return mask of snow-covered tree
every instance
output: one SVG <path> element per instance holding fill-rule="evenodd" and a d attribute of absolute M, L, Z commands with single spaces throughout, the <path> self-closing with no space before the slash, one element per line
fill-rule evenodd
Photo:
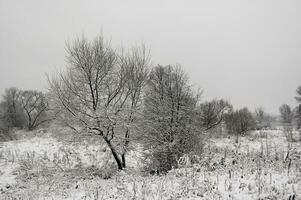
<path fill-rule="evenodd" d="M 217 126 L 224 120 L 225 114 L 232 110 L 232 105 L 228 102 L 226 100 L 220 99 L 221 100 L 217 100 L 207 101 L 201 104 L 199 110 L 198 118 L 201 125 L 203 127 L 207 130 L 211 129 Z"/>
<path fill-rule="evenodd" d="M 142 93 L 145 81 L 147 80 L 147 70 L 149 63 L 149 55 L 145 48 L 134 48 L 128 53 L 118 53 L 109 44 L 105 43 L 103 37 L 99 36 L 91 42 L 84 38 L 78 39 L 71 44 L 67 45 L 67 58 L 68 64 L 66 73 L 62 73 L 50 80 L 52 92 L 57 102 L 57 109 L 63 111 L 60 115 L 70 127 L 80 126 L 91 133 L 101 136 L 110 149 L 119 169 L 125 168 L 125 156 L 130 139 L 130 133 L 133 129 L 132 126 L 136 119 L 138 109 L 141 103 Z"/>
<path fill-rule="evenodd" d="M 287 124 L 291 124 L 293 119 L 293 114 L 292 110 L 290 106 L 286 104 L 282 104 L 284 105 L 281 105 L 279 109 L 280 113 L 281 119 L 282 122 Z"/>
<path fill-rule="evenodd" d="M 151 71 L 149 81 L 147 85 L 146 92 L 143 117 L 143 142 L 146 149 L 148 158 L 150 158 L 152 167 L 160 172 L 165 172 L 169 170 L 173 167 L 177 167 L 177 159 L 183 155 L 183 154 L 191 152 L 192 150 L 199 141 L 198 134 L 200 130 L 196 127 L 196 106 L 198 102 L 199 96 L 194 94 L 188 82 L 188 78 L 179 66 L 161 66 L 159 65 Z"/>
<path fill-rule="evenodd" d="M 21 106 L 23 110 L 27 124 L 27 128 L 28 130 L 32 130 L 45 123 L 51 120 L 52 118 L 48 116 L 47 115 L 48 107 L 49 109 L 48 104 L 45 98 L 45 95 L 41 92 L 36 91 L 32 90 L 25 90 L 27 91 L 22 91 L 20 96 Z"/>

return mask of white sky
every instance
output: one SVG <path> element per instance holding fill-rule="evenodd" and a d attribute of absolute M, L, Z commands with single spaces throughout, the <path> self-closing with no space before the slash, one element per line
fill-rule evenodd
<path fill-rule="evenodd" d="M 189 75 L 193 84 L 204 89 L 204 99 L 223 98 L 230 100 L 237 107 L 247 106 L 251 109 L 257 106 L 262 106 L 269 112 L 277 114 L 279 106 L 284 103 L 296 105 L 294 98 L 297 86 L 301 85 L 301 0 L 184 0 L 180 1 L 172 0 L 153 0 L 149 1 L 137 0 L 104 1 L 98 0 L 93 1 L 85 0 L 0 0 L 0 96 L 6 87 L 15 86 L 24 89 L 34 89 L 45 90 L 47 83 L 45 74 L 63 68 L 65 64 L 65 42 L 73 39 L 84 34 L 91 39 L 102 31 L 106 38 L 116 46 L 125 46 L 138 44 L 142 42 L 151 47 L 153 64 L 181 64 Z"/>

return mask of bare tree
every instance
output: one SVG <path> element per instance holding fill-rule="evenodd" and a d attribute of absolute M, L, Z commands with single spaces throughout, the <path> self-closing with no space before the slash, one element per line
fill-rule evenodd
<path fill-rule="evenodd" d="M 264 123 L 265 115 L 264 109 L 262 107 L 258 107 L 256 108 L 255 109 L 255 118 L 257 125 L 258 128 L 261 129 L 264 127 Z"/>
<path fill-rule="evenodd" d="M 243 108 L 229 113 L 228 113 L 225 118 L 225 120 L 228 132 L 236 135 L 236 144 L 238 141 L 239 136 L 244 134 L 248 131 L 252 130 L 255 126 L 255 121 L 251 113 L 248 109 L 249 108 Z"/>
<path fill-rule="evenodd" d="M 18 128 L 23 128 L 25 124 L 25 117 L 21 106 L 20 99 L 21 90 L 13 87 L 5 90 L 5 95 L 4 93 L 3 98 L 0 104 L 0 118 L 2 122 L 2 125 L 5 130 L 8 130 L 15 127 Z"/>
<path fill-rule="evenodd" d="M 199 119 L 202 127 L 204 127 L 206 131 L 211 129 L 219 125 L 224 119 L 225 114 L 230 111 L 232 110 L 232 105 L 230 105 L 230 103 L 222 99 L 218 100 L 214 100 L 205 102 L 200 105 L 200 110 Z"/>
<path fill-rule="evenodd" d="M 143 128 L 143 133 L 142 137 L 144 146 L 147 150 L 147 158 L 150 158 L 153 170 L 157 170 L 160 172 L 165 172 L 169 170 L 173 167 L 177 167 L 177 159 L 183 155 L 183 154 L 191 152 L 194 147 L 199 141 L 198 136 L 199 130 L 196 125 L 196 107 L 199 97 L 193 93 L 188 83 L 188 79 L 179 66 L 173 67 L 175 66 L 157 66 L 150 72 L 150 79 L 147 85 L 143 117 L 144 116 L 142 128 Z"/>
<path fill-rule="evenodd" d="M 265 113 L 264 109 L 262 107 L 259 107 L 255 108 L 255 112 L 256 118 L 259 120 L 257 121 L 261 121 L 259 122 L 263 121 Z"/>
<path fill-rule="evenodd" d="M 265 112 L 264 108 L 262 107 L 259 107 L 255 108 L 255 113 L 254 117 L 256 122 L 257 127 L 256 127 L 257 129 L 270 128 L 272 126 L 272 122 L 274 122 L 276 121 L 276 117 L 273 116 Z"/>
<path fill-rule="evenodd" d="M 146 79 L 149 60 L 148 54 L 145 48 L 139 49 L 134 49 L 131 53 L 118 55 L 109 44 L 105 44 L 102 36 L 98 36 L 94 41 L 90 42 L 84 38 L 78 39 L 71 44 L 67 44 L 68 64 L 67 74 L 60 74 L 49 81 L 52 91 L 58 102 L 58 109 L 65 111 L 62 115 L 70 126 L 78 125 L 85 128 L 91 133 L 101 136 L 110 149 L 119 169 L 125 168 L 125 156 L 127 148 L 129 142 L 131 126 L 135 119 L 136 111 L 140 101 L 142 94 L 143 83 Z"/>
<path fill-rule="evenodd" d="M 281 105 L 279 109 L 281 117 L 281 121 L 284 123 L 289 124 L 291 124 L 293 119 L 293 113 L 290 106 L 286 104 L 282 104 L 284 105 Z"/>
<path fill-rule="evenodd" d="M 27 126 L 28 130 L 32 130 L 45 123 L 51 120 L 53 118 L 48 117 L 46 113 L 48 109 L 48 104 L 43 93 L 41 92 L 31 90 L 21 91 L 20 98 L 21 104 L 24 114 L 25 112 L 25 117 L 27 122 Z"/>

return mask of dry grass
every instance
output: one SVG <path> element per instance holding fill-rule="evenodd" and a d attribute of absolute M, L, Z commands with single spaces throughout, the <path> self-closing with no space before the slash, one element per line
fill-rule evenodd
<path fill-rule="evenodd" d="M 110 155 L 103 151 L 103 146 L 98 149 L 89 148 L 89 145 L 83 146 L 61 145 L 54 151 L 44 153 L 33 151 L 23 151 L 4 147 L 0 152 L 0 159 L 2 164 L 15 166 L 13 172 L 16 182 L 2 189 L 2 197 L 8 199 L 301 199 L 301 144 L 296 142 L 286 142 L 285 135 L 281 136 L 273 135 L 269 132 L 258 132 L 241 139 L 239 144 L 235 144 L 233 138 L 227 139 L 223 138 L 215 139 L 205 146 L 203 156 L 199 157 L 187 155 L 179 160 L 180 169 L 175 169 L 163 176 L 143 176 L 133 169 L 116 173 L 116 168 L 110 159 Z"/>

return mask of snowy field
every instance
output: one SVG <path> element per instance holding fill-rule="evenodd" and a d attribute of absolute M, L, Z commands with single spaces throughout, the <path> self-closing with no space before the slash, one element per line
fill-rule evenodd
<path fill-rule="evenodd" d="M 301 141 L 288 142 L 282 130 L 270 130 L 268 131 L 255 131 L 244 137 L 240 138 L 236 145 L 234 137 L 228 137 L 212 138 L 207 141 L 201 156 L 197 157 L 186 156 L 179 160 L 180 169 L 174 169 L 166 175 L 146 175 L 141 173 L 142 165 L 142 154 L 137 148 L 128 155 L 129 164 L 128 169 L 121 172 L 116 172 L 113 162 L 110 158 L 110 151 L 101 143 L 92 143 L 85 140 L 78 142 L 72 142 L 58 139 L 50 133 L 39 134 L 33 137 L 0 143 L 0 199 L 141 199 L 245 199 L 301 199 Z M 299 133 L 295 131 L 294 136 L 299 138 Z"/>

